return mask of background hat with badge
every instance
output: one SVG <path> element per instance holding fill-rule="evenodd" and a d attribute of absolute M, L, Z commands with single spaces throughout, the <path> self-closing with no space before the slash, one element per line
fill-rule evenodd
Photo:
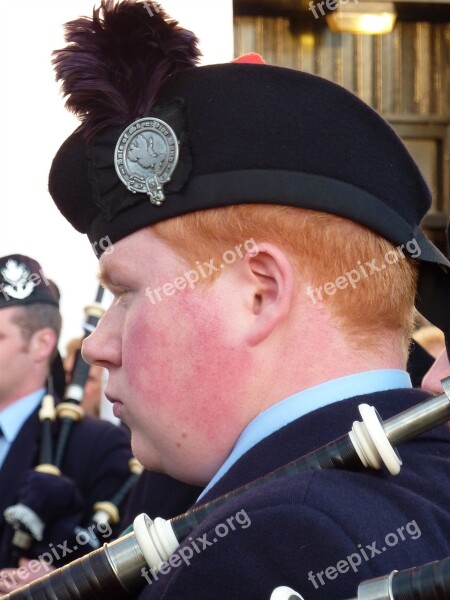
<path fill-rule="evenodd" d="M 0 309 L 7 307 L 19 305 L 28 305 L 36 303 L 42 303 L 51 304 L 58 307 L 59 301 L 57 289 L 54 283 L 45 276 L 39 263 L 30 257 L 18 254 L 12 254 L 0 258 Z"/>
<path fill-rule="evenodd" d="M 12 254 L 0 258 L 0 309 L 16 306 L 29 306 L 35 304 L 49 304 L 59 308 L 59 290 L 55 283 L 46 277 L 40 264 L 32 258 L 19 254 Z M 65 375 L 61 355 L 57 352 L 51 366 L 51 372 L 54 390 L 58 396 L 62 397 L 65 387 Z"/>

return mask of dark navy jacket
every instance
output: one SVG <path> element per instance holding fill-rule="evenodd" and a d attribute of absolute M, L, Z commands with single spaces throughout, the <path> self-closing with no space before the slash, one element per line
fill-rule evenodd
<path fill-rule="evenodd" d="M 164 474 L 144 470 L 132 490 L 122 512 L 121 525 L 122 531 L 132 524 L 135 517 L 141 513 L 146 513 L 153 519 L 157 517 L 168 519 L 176 516 L 186 511 L 198 498 L 203 488 L 180 482 Z"/>
<path fill-rule="evenodd" d="M 181 548 L 185 557 L 164 568 L 166 573 L 150 584 L 146 584 L 138 600 L 221 600 L 244 599 L 269 600 L 274 587 L 286 585 L 298 591 L 307 600 L 336 600 L 356 597 L 357 585 L 363 580 L 450 556 L 450 431 L 446 424 L 398 447 L 404 464 L 400 474 L 394 477 L 385 470 L 353 472 L 332 470 L 299 474 L 246 493 L 220 508 L 197 528 Z M 229 491 L 325 444 L 348 432 L 354 420 L 361 420 L 357 406 L 363 402 L 375 406 L 384 420 L 427 398 L 420 390 L 397 390 L 360 396 L 319 409 L 291 423 L 260 442 L 243 456 L 205 496 L 205 501 Z"/>
<path fill-rule="evenodd" d="M 63 474 L 74 480 L 85 502 L 85 513 L 83 521 L 92 516 L 94 503 L 103 500 L 109 500 L 129 475 L 128 462 L 131 457 L 129 434 L 122 429 L 107 422 L 85 416 L 85 419 L 74 426 L 62 468 Z M 11 527 L 4 521 L 4 509 L 17 502 L 17 493 L 24 473 L 38 464 L 41 428 L 37 409 L 24 424 L 10 450 L 0 470 L 0 568 L 11 566 L 11 542 L 13 533 Z M 66 563 L 73 559 L 73 555 L 66 556 Z M 86 545 L 86 551 L 90 550 Z"/>

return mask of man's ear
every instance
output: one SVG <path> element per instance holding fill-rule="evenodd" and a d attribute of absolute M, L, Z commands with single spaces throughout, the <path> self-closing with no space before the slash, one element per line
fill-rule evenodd
<path fill-rule="evenodd" d="M 265 340 L 287 317 L 291 308 L 293 289 L 293 267 L 284 252 L 276 246 L 268 243 L 258 243 L 258 253 L 245 255 L 244 266 L 251 292 L 250 305 L 252 320 L 247 339 L 249 345 L 253 346 Z"/>
<path fill-rule="evenodd" d="M 47 362 L 51 355 L 57 343 L 57 339 L 56 332 L 51 328 L 47 327 L 36 331 L 32 336 L 29 343 L 29 348 L 36 362 Z"/>

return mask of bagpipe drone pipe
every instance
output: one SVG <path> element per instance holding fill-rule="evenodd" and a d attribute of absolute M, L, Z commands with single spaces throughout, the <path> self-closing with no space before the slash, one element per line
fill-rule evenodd
<path fill-rule="evenodd" d="M 78 350 L 75 358 L 70 380 L 65 390 L 63 401 L 55 405 L 50 377 L 47 392 L 43 398 L 39 414 L 41 426 L 41 434 L 39 464 L 25 473 L 20 485 L 16 503 L 5 510 L 5 519 L 14 530 L 12 542 L 12 560 L 15 565 L 21 557 L 27 557 L 32 553 L 36 555 L 39 548 L 48 550 L 49 542 L 55 541 L 48 532 L 50 525 L 57 533 L 58 541 L 71 539 L 76 535 L 83 535 L 83 550 L 80 554 L 100 546 L 100 542 L 96 534 L 100 525 L 117 525 L 119 521 L 119 508 L 142 470 L 141 466 L 135 458 L 129 461 L 129 475 L 118 490 L 109 498 L 99 498 L 92 508 L 92 517 L 87 523 L 82 521 L 86 513 L 83 499 L 74 481 L 63 474 L 64 459 L 70 442 L 72 430 L 84 417 L 84 411 L 81 405 L 84 389 L 88 378 L 90 366 L 86 363 Z M 99 285 L 94 303 L 85 307 L 86 318 L 83 326 L 85 338 L 93 331 L 105 311 L 101 304 L 104 291 Z M 56 444 L 53 439 L 56 421 Z"/>
<path fill-rule="evenodd" d="M 387 575 L 364 581 L 358 586 L 357 597 L 348 600 L 448 600 L 450 596 L 450 557 L 400 571 L 393 571 Z M 283 586 L 275 589 L 271 595 L 270 600 L 308 600 L 290 588 Z"/>
<path fill-rule="evenodd" d="M 325 469 L 360 470 L 364 468 L 379 469 L 384 464 L 393 476 L 400 471 L 401 460 L 394 446 L 412 439 L 424 432 L 446 422 L 450 417 L 450 377 L 442 381 L 444 392 L 438 396 L 433 397 L 383 422 L 374 408 L 364 404 L 359 406 L 362 421 L 355 421 L 350 432 L 334 441 L 275 470 L 268 474 L 211 501 L 194 507 L 184 514 L 169 520 L 157 518 L 153 521 L 145 514 L 138 515 L 133 524 L 120 538 L 6 596 L 11 600 L 45 600 L 100 599 L 111 600 L 134 596 L 144 585 L 141 572 L 148 567 L 154 575 L 180 545 L 204 519 L 219 507 L 254 487 L 263 485 L 303 472 Z"/>

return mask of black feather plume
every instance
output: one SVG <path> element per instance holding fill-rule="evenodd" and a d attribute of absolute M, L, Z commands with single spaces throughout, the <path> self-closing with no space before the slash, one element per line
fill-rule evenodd
<path fill-rule="evenodd" d="M 153 2 L 101 0 L 100 6 L 93 10 L 93 18 L 83 17 L 65 24 L 65 38 L 68 44 L 65 48 L 55 51 L 53 60 L 57 80 L 61 80 L 63 94 L 67 97 L 66 106 L 80 118 L 84 135 L 90 139 L 103 129 L 112 126 L 126 126 L 134 120 L 148 114 L 159 91 L 169 77 L 181 70 L 195 66 L 199 58 L 198 40 L 193 33 L 181 27 Z"/>

